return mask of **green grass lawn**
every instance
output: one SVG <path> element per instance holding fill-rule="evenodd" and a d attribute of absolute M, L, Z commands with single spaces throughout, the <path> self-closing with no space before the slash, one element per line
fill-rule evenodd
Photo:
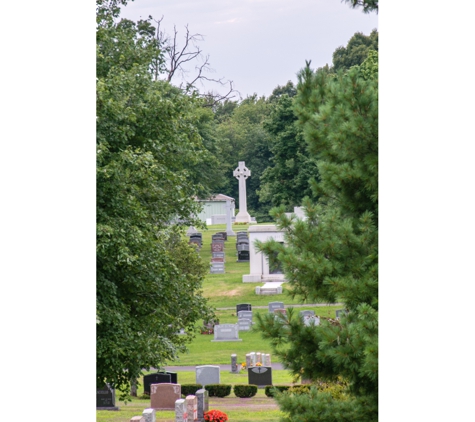
<path fill-rule="evenodd" d="M 289 295 L 290 290 L 288 286 L 283 286 L 284 295 L 255 295 L 255 287 L 263 283 L 242 283 L 242 275 L 250 273 L 249 262 L 238 263 L 235 245 L 236 237 L 229 236 L 225 244 L 225 274 L 208 274 L 203 284 L 203 294 L 208 300 L 209 305 L 214 309 L 220 323 L 237 323 L 235 306 L 240 303 L 250 303 L 253 307 L 253 320 L 258 313 L 268 313 L 268 302 L 280 301 L 287 305 L 301 304 L 298 300 L 293 300 Z M 167 362 L 166 366 L 193 366 L 207 364 L 216 365 L 231 364 L 231 354 L 237 354 L 238 364 L 245 361 L 245 354 L 252 352 L 271 353 L 271 362 L 278 362 L 278 358 L 273 355 L 269 342 L 263 339 L 255 327 L 249 332 L 241 331 L 238 336 L 243 340 L 239 342 L 212 342 L 215 336 L 198 334 L 202 322 L 198 321 L 196 327 L 196 336 L 188 347 L 188 352 L 180 355 L 176 361 Z M 242 399 L 235 397 L 233 392 L 226 398 L 210 398 L 210 409 L 215 408 L 227 413 L 230 421 L 249 422 L 266 421 L 277 421 L 282 415 L 272 398 L 265 397 L 264 389 L 259 389 L 257 395 L 252 398 Z M 120 411 L 96 411 L 97 422 L 129 422 L 132 417 L 141 415 L 144 409 L 150 406 L 150 400 L 134 398 L 126 404 L 117 400 Z M 203 231 L 203 245 L 199 254 L 206 263 L 211 263 L 211 235 L 226 230 L 226 225 L 214 225 Z M 240 374 L 232 374 L 227 371 L 220 371 L 221 384 L 248 384 L 247 372 L 242 370 Z M 341 306 L 313 306 L 309 305 L 295 310 L 314 310 L 317 315 L 325 317 L 335 317 L 335 310 Z M 287 370 L 273 370 L 273 384 L 292 384 L 292 377 Z M 195 371 L 178 371 L 178 383 L 183 384 L 196 383 Z M 173 411 L 161 411 L 156 413 L 156 420 L 162 422 L 175 420 Z M 233 225 L 233 231 L 247 231 L 247 226 Z M 144 387 L 139 387 L 138 392 L 140 397 Z M 264 309 L 255 308 L 263 305 Z M 232 308 L 227 310 L 219 308 Z"/>

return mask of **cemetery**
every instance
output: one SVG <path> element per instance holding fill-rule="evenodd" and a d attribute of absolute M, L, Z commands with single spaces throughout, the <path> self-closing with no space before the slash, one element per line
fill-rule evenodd
<path fill-rule="evenodd" d="M 277 421 L 281 414 L 269 390 L 269 385 L 277 385 L 281 389 L 306 382 L 300 379 L 295 385 L 290 374 L 280 366 L 277 358 L 272 358 L 270 346 L 252 329 L 257 313 L 286 313 L 287 308 L 293 306 L 302 319 L 303 323 L 316 323 L 316 316 L 336 318 L 336 310 L 342 311 L 341 305 L 296 307 L 303 306 L 284 293 L 289 289 L 280 281 L 282 293 L 277 300 L 264 295 L 255 295 L 256 283 L 243 283 L 242 278 L 250 269 L 250 263 L 237 262 L 236 237 L 225 237 L 226 224 L 211 226 L 200 233 L 200 256 L 206 262 L 211 262 L 215 253 L 210 246 L 214 241 L 223 246 L 220 257 L 226 265 L 226 273 L 209 273 L 203 285 L 205 295 L 216 310 L 217 321 L 202 321 L 195 339 L 189 346 L 189 353 L 179 356 L 178 361 L 168 363 L 174 365 L 173 370 L 150 371 L 139 380 L 138 394 L 126 405 L 110 392 L 107 405 L 96 411 L 98 422 L 129 422 L 205 420 L 197 417 L 207 409 L 218 409 L 226 413 L 231 421 Z M 228 385 L 230 393 L 223 397 L 209 395 L 206 385 L 214 393 L 213 385 Z M 245 233 L 242 226 L 233 225 L 233 231 L 243 238 Z M 203 386 L 190 394 L 188 386 Z M 256 386 L 255 394 L 245 386 Z M 197 419 L 192 419 L 196 413 Z"/>

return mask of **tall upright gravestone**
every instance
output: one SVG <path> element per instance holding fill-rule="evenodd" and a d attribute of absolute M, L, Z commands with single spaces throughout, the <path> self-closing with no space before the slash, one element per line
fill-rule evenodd
<path fill-rule="evenodd" d="M 251 176 L 251 171 L 245 167 L 245 161 L 239 161 L 238 167 L 233 171 L 233 176 L 237 178 L 239 182 L 239 211 L 235 218 L 235 223 L 251 223 L 251 218 L 247 210 L 246 185 L 246 179 Z"/>

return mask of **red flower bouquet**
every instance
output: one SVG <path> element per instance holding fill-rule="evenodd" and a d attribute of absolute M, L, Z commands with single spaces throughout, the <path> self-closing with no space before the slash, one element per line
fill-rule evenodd
<path fill-rule="evenodd" d="M 224 422 L 228 421 L 228 417 L 225 413 L 218 410 L 216 410 L 212 409 L 207 412 L 204 413 L 204 420 L 207 421 L 220 422 Z"/>

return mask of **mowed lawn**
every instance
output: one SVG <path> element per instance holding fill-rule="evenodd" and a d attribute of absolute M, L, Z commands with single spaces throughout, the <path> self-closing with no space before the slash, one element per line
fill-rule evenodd
<path fill-rule="evenodd" d="M 203 294 L 209 301 L 209 305 L 213 308 L 220 323 L 237 323 L 236 305 L 240 303 L 251 303 L 254 322 L 258 313 L 268 314 L 268 302 L 279 301 L 286 305 L 301 305 L 294 310 L 314 310 L 317 315 L 324 317 L 335 317 L 335 310 L 341 306 L 321 306 L 303 305 L 297 299 L 291 299 L 289 287 L 284 284 L 282 295 L 269 295 L 261 296 L 255 294 L 255 286 L 262 286 L 262 283 L 242 283 L 242 275 L 250 273 L 249 262 L 237 263 L 236 237 L 229 237 L 225 244 L 225 274 L 208 274 L 203 284 Z M 245 354 L 252 352 L 270 353 L 272 363 L 280 361 L 273 355 L 269 342 L 263 339 L 255 326 L 250 332 L 241 331 L 238 336 L 243 340 L 239 342 L 212 342 L 214 335 L 200 334 L 199 328 L 203 321 L 197 322 L 193 340 L 188 346 L 189 352 L 179 355 L 178 360 L 167 362 L 166 366 L 194 366 L 207 364 L 216 365 L 230 365 L 232 353 L 237 355 L 238 363 L 245 362 Z M 226 398 L 210 397 L 210 408 L 218 409 L 227 413 L 230 421 L 249 422 L 266 421 L 277 421 L 282 415 L 273 399 L 265 396 L 264 389 L 259 389 L 256 397 L 243 399 L 236 397 L 233 392 Z M 150 407 L 150 400 L 134 398 L 126 404 L 116 400 L 119 411 L 96 411 L 97 422 L 129 422 L 132 417 L 140 415 L 145 408 Z M 225 225 L 214 225 L 203 231 L 203 245 L 199 253 L 205 263 L 211 263 L 211 235 L 226 230 Z M 221 370 L 220 375 L 221 383 L 236 385 L 248 383 L 247 372 L 242 370 L 240 374 L 232 374 L 228 371 Z M 273 370 L 273 385 L 299 383 L 299 379 L 293 379 L 288 370 Z M 178 371 L 178 384 L 196 383 L 195 371 Z M 173 411 L 158 411 L 155 420 L 162 422 L 175 420 Z M 247 226 L 233 225 L 233 231 L 247 231 Z M 139 387 L 139 397 L 143 391 L 143 387 Z"/>

